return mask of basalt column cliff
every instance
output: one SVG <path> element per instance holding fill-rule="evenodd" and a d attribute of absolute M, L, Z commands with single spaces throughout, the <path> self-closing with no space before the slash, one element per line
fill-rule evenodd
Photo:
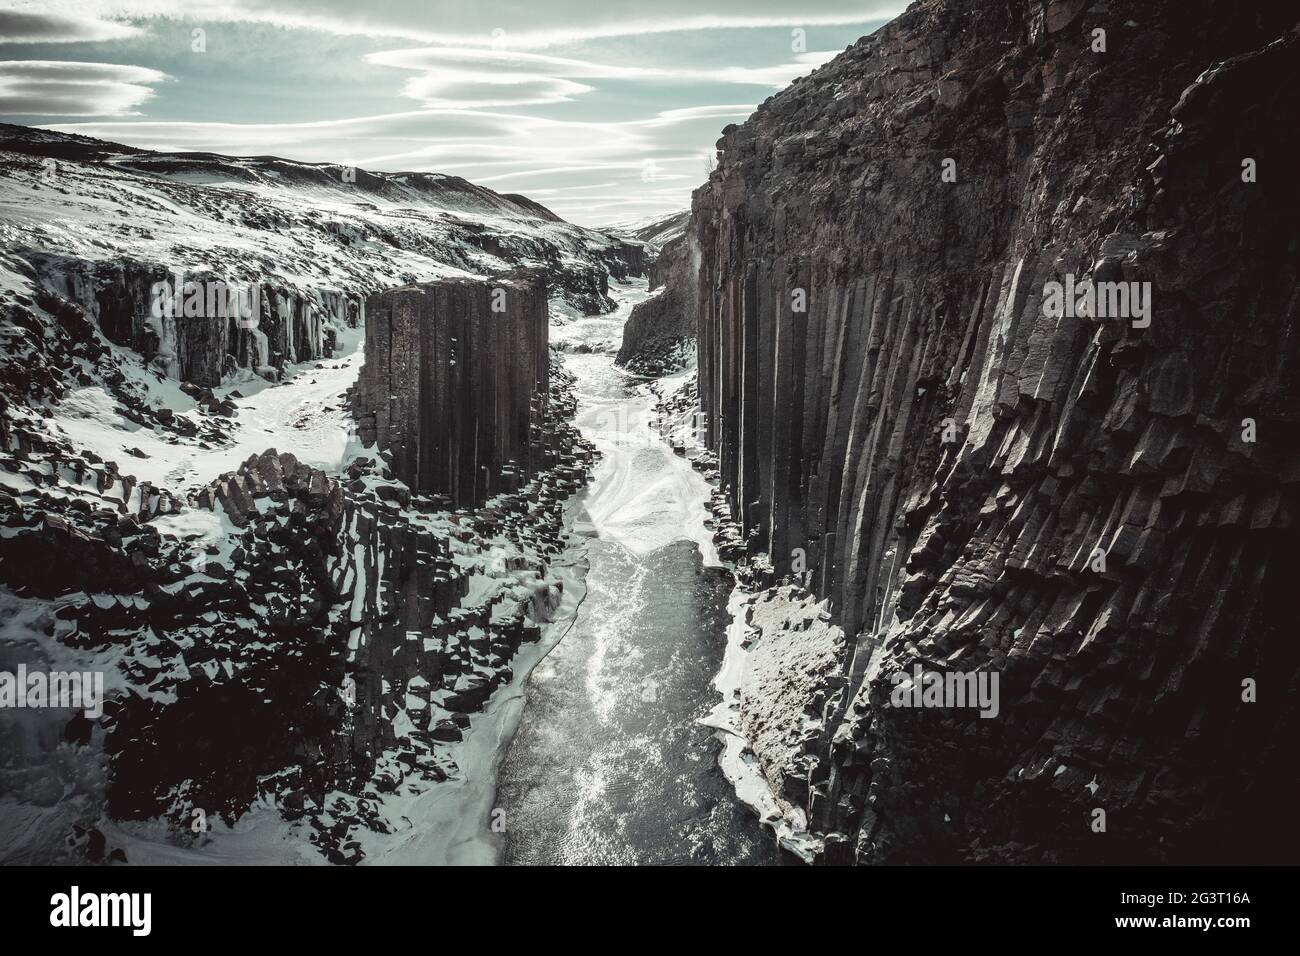
<path fill-rule="evenodd" d="M 366 331 L 366 358 L 357 393 L 363 443 L 375 441 L 392 453 L 394 473 L 414 491 L 446 496 L 458 506 L 472 506 L 501 491 L 513 491 L 541 466 L 541 419 L 546 409 L 549 364 L 547 295 L 543 284 L 531 281 L 449 280 L 374 294 L 369 301 L 370 315 Z"/>
<path fill-rule="evenodd" d="M 695 280 L 701 396 L 735 543 L 749 553 L 759 584 L 793 583 L 766 595 L 798 609 L 826 599 L 829 623 L 751 611 L 756 662 L 741 698 L 744 728 L 788 814 L 822 838 L 827 861 L 1203 862 L 1294 857 L 1298 661 L 1293 605 L 1300 422 L 1297 334 L 1297 129 L 1283 118 L 1300 108 L 1300 41 L 1294 13 L 1211 2 L 926 0 L 723 132 L 718 168 L 696 193 L 689 234 L 702 259 Z M 998 713 L 920 701 L 910 687 L 918 664 L 924 673 L 998 675 Z M 763 670 L 761 663 L 819 631 L 839 630 L 816 668 Z"/>

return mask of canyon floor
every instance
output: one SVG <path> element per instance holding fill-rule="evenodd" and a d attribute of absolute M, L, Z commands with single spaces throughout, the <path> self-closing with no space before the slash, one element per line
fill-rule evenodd
<path fill-rule="evenodd" d="M 780 853 L 753 813 L 739 803 L 719 765 L 715 731 L 702 723 L 719 698 L 711 683 L 723 660 L 732 578 L 720 564 L 705 522 L 710 488 L 685 457 L 675 453 L 656 428 L 656 398 L 645 379 L 616 368 L 612 351 L 567 354 L 566 365 L 577 376 L 578 428 L 602 453 L 591 485 L 569 505 L 587 567 L 584 598 L 563 635 L 530 675 L 519 728 L 500 769 L 498 797 L 501 861 L 510 864 L 600 864 L 775 863 Z M 618 311 L 559 329 L 561 341 L 617 344 L 630 306 L 646 297 L 642 282 L 617 287 Z M 686 376 L 662 381 L 670 389 Z"/>
<path fill-rule="evenodd" d="M 493 695 L 453 752 L 460 774 L 442 783 L 385 797 L 383 815 L 398 827 L 363 838 L 366 864 L 776 864 L 792 861 L 735 790 L 736 755 L 744 746 L 718 717 L 728 710 L 716 685 L 725 670 L 734 606 L 733 579 L 712 542 L 709 483 L 661 433 L 658 402 L 691 380 L 693 370 L 655 380 L 629 373 L 613 364 L 623 325 L 633 306 L 649 297 L 644 279 L 610 284 L 617 310 L 593 319 L 552 309 L 552 334 L 576 380 L 577 426 L 601 453 L 591 483 L 565 505 L 569 547 L 551 568 L 564 583 L 564 597 L 538 642 L 522 647 L 513 661 L 513 677 Z M 191 452 L 159 447 L 145 463 L 167 468 L 153 478 L 185 486 L 210 478 L 252 448 L 270 444 L 291 449 L 330 469 L 358 450 L 342 401 L 362 363 L 355 333 L 332 362 L 303 366 L 282 384 L 237 392 L 241 413 L 230 446 Z M 324 863 L 293 825 L 269 805 L 254 808 L 231 827 L 218 822 L 202 846 L 178 847 L 162 822 L 112 825 L 106 834 L 135 864 Z M 94 412 L 93 393 L 73 396 L 88 407 L 84 433 L 73 436 L 112 456 L 153 434 Z M 756 803 L 751 780 L 741 793 Z"/>

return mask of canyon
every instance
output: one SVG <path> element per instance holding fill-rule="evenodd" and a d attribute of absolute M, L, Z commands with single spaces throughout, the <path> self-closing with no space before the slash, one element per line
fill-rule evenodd
<path fill-rule="evenodd" d="M 595 453 L 573 426 L 573 379 L 548 346 L 548 303 L 599 313 L 612 308 L 609 283 L 644 270 L 648 247 L 569 225 L 539 206 L 440 176 L 358 175 L 277 160 L 155 154 L 44 131 L 5 128 L 4 334 L 0 560 L 1 670 L 87 670 L 107 677 L 102 720 L 57 709 L 6 711 L 0 724 L 0 858 L 9 863 L 254 861 L 355 863 L 385 860 L 413 825 L 405 812 L 432 789 L 460 790 L 476 756 L 463 741 L 498 690 L 515 681 L 512 665 L 566 606 L 566 500 L 586 483 Z M 257 318 L 156 313 L 153 287 L 181 273 L 193 282 L 251 283 L 261 292 Z"/>
<path fill-rule="evenodd" d="M 617 365 L 639 374 L 659 376 L 694 366 L 696 334 L 695 279 L 698 269 L 698 261 L 685 231 L 689 220 L 684 216 L 673 216 L 652 222 L 628 235 L 650 244 L 656 253 L 648 269 L 649 289 L 655 294 L 634 306 L 624 325 L 616 359 Z"/>
<path fill-rule="evenodd" d="M 442 174 L 138 149 L 71 134 L 0 125 L 0 670 L 103 674 L 102 715 L 53 708 L 0 711 L 0 863 L 521 864 L 1103 864 L 1291 862 L 1300 843 L 1290 742 L 1300 730 L 1300 653 L 1287 628 L 1300 477 L 1296 154 L 1300 26 L 1283 10 L 1235 11 L 1208 0 L 922 0 L 724 129 L 690 211 L 597 231 L 566 222 L 537 202 Z M 256 316 L 158 314 L 151 290 L 174 279 L 254 289 Z"/>

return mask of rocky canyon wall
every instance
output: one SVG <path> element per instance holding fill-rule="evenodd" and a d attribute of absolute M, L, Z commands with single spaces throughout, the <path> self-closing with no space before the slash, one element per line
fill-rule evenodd
<path fill-rule="evenodd" d="M 555 564 L 567 547 L 562 502 L 585 482 L 595 453 L 573 428 L 573 379 L 560 367 L 528 366 L 530 390 L 513 395 L 535 441 L 530 473 L 484 507 L 449 512 L 439 495 L 421 495 L 398 478 L 394 453 L 376 449 L 327 472 L 272 447 L 190 490 L 134 478 L 129 456 L 120 465 L 45 430 L 42 411 L 70 401 L 93 373 L 140 430 L 166 428 L 184 441 L 180 414 L 163 424 L 126 383 L 91 314 L 44 292 L 37 302 L 5 311 L 12 345 L 0 363 L 0 609 L 10 639 L 0 643 L 0 672 L 100 671 L 106 688 L 102 717 L 56 707 L 6 712 L 0 724 L 0 795 L 24 823 L 0 833 L 2 863 L 138 861 L 118 825 L 135 820 L 181 849 L 205 846 L 208 826 L 272 807 L 332 863 L 357 863 L 373 840 L 411 823 L 383 805 L 461 774 L 457 744 L 494 691 L 511 680 L 516 652 L 539 635 L 564 594 Z M 438 406 L 438 421 L 475 420 L 475 407 Z M 223 441 L 202 418 L 194 440 Z M 299 382 L 325 370 L 301 370 Z M 532 390 L 540 374 L 548 393 Z"/>
<path fill-rule="evenodd" d="M 687 237 L 682 235 L 665 242 L 649 271 L 649 286 L 658 293 L 634 307 L 625 324 L 623 338 L 616 360 L 618 364 L 642 374 L 659 375 L 680 369 L 687 360 L 696 338 L 695 280 L 696 256 Z"/>
<path fill-rule="evenodd" d="M 546 411 L 548 380 L 548 310 L 545 284 L 534 280 L 480 280 L 456 279 L 399 288 L 372 295 L 368 303 L 364 366 L 354 395 L 362 440 L 368 446 L 375 441 L 392 455 L 394 473 L 414 491 L 443 496 L 457 506 L 472 506 L 501 491 L 513 491 L 543 466 L 545 439 L 540 426 Z"/>
<path fill-rule="evenodd" d="M 773 714 L 748 698 L 744 720 L 775 790 L 824 841 L 825 860 L 1150 862 L 1294 859 L 1296 773 L 1287 754 L 1296 733 L 1300 649 L 1289 627 L 1300 459 L 1300 350 L 1297 346 L 1297 130 L 1300 54 L 1294 10 L 1241 10 L 1213 1 L 926 0 L 723 131 L 718 168 L 696 193 L 689 233 L 701 256 L 694 287 L 702 404 L 733 529 L 766 583 L 785 577 L 823 599 L 844 637 L 838 665 L 784 698 L 790 743 L 765 749 Z M 916 665 L 934 673 L 998 675 L 1001 710 L 990 720 L 962 707 L 914 708 L 893 692 Z M 1073 282 L 1111 283 L 1130 309 L 1065 302 L 1056 290 Z M 764 628 L 761 642 L 791 641 L 800 623 Z"/>
<path fill-rule="evenodd" d="M 158 158 L 155 175 L 82 154 L 108 147 L 57 134 L 0 128 L 0 238 L 7 270 L 0 304 L 0 673 L 72 673 L 103 681 L 102 713 L 63 707 L 0 708 L 1 863 L 148 862 L 155 851 L 204 854 L 220 829 L 252 812 L 294 863 L 310 845 L 331 862 L 349 864 L 385 854 L 387 836 L 410 827 L 409 800 L 465 772 L 462 739 L 493 693 L 514 679 L 518 652 L 540 636 L 571 582 L 563 500 L 585 483 L 595 451 L 573 428 L 573 380 L 547 350 L 546 288 L 581 313 L 609 311 L 608 279 L 644 269 L 645 246 L 563 223 L 539 206 L 434 176 L 417 178 L 408 197 L 400 177 L 364 176 L 398 203 L 370 204 L 318 168 L 271 160 Z M 507 204 L 487 221 L 467 208 L 418 207 L 440 185 L 468 203 Z M 399 288 L 368 324 L 364 374 L 354 386 L 367 297 L 379 288 Z M 214 287 L 253 296 L 256 314 L 212 311 Z M 400 287 L 464 270 L 501 280 Z M 212 184 L 247 173 L 268 187 L 251 193 Z M 180 294 L 180 311 L 156 310 L 158 284 Z M 342 189 L 349 212 L 318 205 L 325 188 Z M 8 152 L 14 136 L 37 139 L 32 157 Z M 362 395 L 373 402 L 357 423 L 352 406 Z M 196 177 L 193 161 L 219 168 Z M 352 441 L 355 424 L 371 447 Z"/>

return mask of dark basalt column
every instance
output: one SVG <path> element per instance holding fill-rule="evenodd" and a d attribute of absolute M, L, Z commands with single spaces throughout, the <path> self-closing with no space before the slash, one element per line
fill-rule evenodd
<path fill-rule="evenodd" d="M 511 491 L 544 466 L 538 430 L 546 410 L 548 387 L 548 310 L 545 284 L 537 280 L 451 279 L 393 289 L 372 295 L 367 303 L 366 360 L 356 391 L 355 407 L 364 444 L 375 443 L 392 454 L 392 472 L 415 492 L 446 496 L 457 507 L 471 507 L 502 491 Z"/>

